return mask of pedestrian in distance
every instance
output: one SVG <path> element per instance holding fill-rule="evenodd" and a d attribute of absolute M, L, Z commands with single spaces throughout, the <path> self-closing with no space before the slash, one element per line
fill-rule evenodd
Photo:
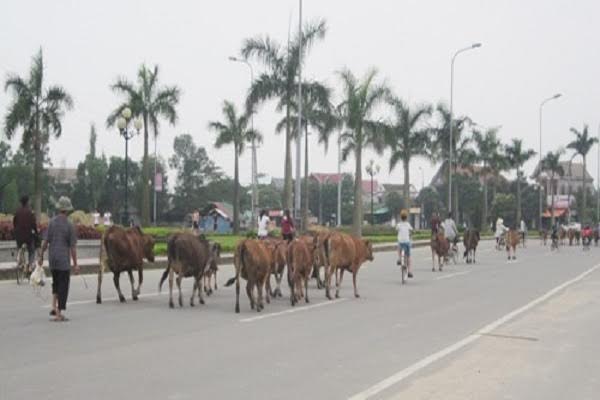
<path fill-rule="evenodd" d="M 268 214 L 266 210 L 262 210 L 259 218 L 257 235 L 259 239 L 265 239 L 268 237 L 270 225 L 270 220 L 268 216 Z"/>
<path fill-rule="evenodd" d="M 29 205 L 29 197 L 25 195 L 20 200 L 21 205 L 13 217 L 13 226 L 17 249 L 18 250 L 25 244 L 28 254 L 28 263 L 26 273 L 27 276 L 32 271 L 35 261 L 35 255 L 36 247 L 39 248 L 39 244 L 35 245 L 39 238 L 35 216 Z"/>
<path fill-rule="evenodd" d="M 295 228 L 293 220 L 290 215 L 290 209 L 285 209 L 281 224 L 281 228 L 282 238 L 288 242 L 288 243 L 292 241 L 294 237 L 295 232 Z"/>
<path fill-rule="evenodd" d="M 63 313 L 66 309 L 70 283 L 71 265 L 71 259 L 73 272 L 78 275 L 80 271 L 77 260 L 77 255 L 76 248 L 77 238 L 75 229 L 68 219 L 68 213 L 74 209 L 69 198 L 62 196 L 56 205 L 58 215 L 52 219 L 48 227 L 47 235 L 44 241 L 39 261 L 42 266 L 45 251 L 49 250 L 49 266 L 52 276 L 52 310 L 49 314 L 54 317 L 52 321 L 62 322 L 68 320 Z"/>

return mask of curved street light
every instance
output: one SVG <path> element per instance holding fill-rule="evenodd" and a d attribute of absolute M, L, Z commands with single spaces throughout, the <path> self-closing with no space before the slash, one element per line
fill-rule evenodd
<path fill-rule="evenodd" d="M 454 78 L 454 66 L 456 57 L 460 54 L 467 51 L 476 49 L 481 47 L 483 45 L 480 43 L 475 43 L 470 46 L 461 49 L 455 52 L 451 60 L 451 72 L 450 115 L 449 140 L 449 156 L 448 163 L 449 161 L 448 184 L 448 211 L 451 212 L 452 210 L 452 181 L 453 147 L 453 100 Z"/>
<path fill-rule="evenodd" d="M 560 93 L 556 93 L 556 94 L 542 101 L 539 107 L 539 164 L 539 168 L 540 174 L 542 171 L 542 161 L 543 157 L 542 148 L 542 132 L 543 112 L 543 108 L 545 104 L 553 100 L 560 98 L 563 95 Z M 539 212 L 538 229 L 541 230 L 542 228 L 542 217 L 543 207 L 542 194 L 540 190 L 539 201 Z"/>
<path fill-rule="evenodd" d="M 143 126 L 143 122 L 140 117 L 134 118 L 134 130 L 129 129 L 129 124 L 132 118 L 132 112 L 129 107 L 125 107 L 122 111 L 120 116 L 117 121 L 117 127 L 121 136 L 125 139 L 125 199 L 124 197 L 125 206 L 124 213 L 122 217 L 122 223 L 125 225 L 130 225 L 129 217 L 128 200 L 128 141 L 136 135 L 139 134 Z"/>

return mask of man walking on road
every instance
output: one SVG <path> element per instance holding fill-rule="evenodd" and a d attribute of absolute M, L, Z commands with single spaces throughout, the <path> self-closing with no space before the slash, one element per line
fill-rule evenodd
<path fill-rule="evenodd" d="M 69 197 L 61 197 L 58 202 L 56 207 L 59 213 L 50 223 L 48 228 L 47 235 L 42 248 L 42 253 L 40 257 L 40 265 L 43 261 L 43 256 L 46 250 L 49 249 L 49 265 L 52 275 L 52 291 L 53 295 L 51 315 L 54 317 L 53 321 L 61 322 L 67 320 L 63 313 L 66 308 L 70 282 L 70 257 L 72 260 L 74 273 L 79 275 L 79 267 L 77 262 L 76 243 L 77 241 L 75 229 L 72 224 L 68 221 L 67 214 L 73 210 Z"/>
<path fill-rule="evenodd" d="M 13 220 L 13 225 L 15 238 L 18 250 L 25 244 L 28 252 L 28 269 L 26 272 L 27 276 L 32 271 L 35 260 L 36 239 L 38 235 L 36 220 L 35 216 L 29 205 L 29 196 L 23 196 L 20 200 L 21 206 L 15 213 Z"/>

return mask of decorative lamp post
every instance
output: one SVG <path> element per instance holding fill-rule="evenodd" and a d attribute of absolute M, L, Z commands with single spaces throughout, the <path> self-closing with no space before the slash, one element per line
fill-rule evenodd
<path fill-rule="evenodd" d="M 128 200 L 128 141 L 136 135 L 139 134 L 143 126 L 143 121 L 139 117 L 134 120 L 134 129 L 130 129 L 129 124 L 132 118 L 132 112 L 130 108 L 126 107 L 122 111 L 120 116 L 117 121 L 117 125 L 119 132 L 125 140 L 125 200 L 124 213 L 122 217 L 122 225 L 130 225 L 129 215 Z"/>
<path fill-rule="evenodd" d="M 370 176 L 371 192 L 371 225 L 374 225 L 374 201 L 373 203 L 374 195 L 374 175 L 378 174 L 380 170 L 380 166 L 375 164 L 372 158 L 366 168 L 366 173 Z"/>

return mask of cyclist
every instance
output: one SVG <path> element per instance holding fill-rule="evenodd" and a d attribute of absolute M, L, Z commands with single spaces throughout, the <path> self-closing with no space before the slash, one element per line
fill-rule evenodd
<path fill-rule="evenodd" d="M 504 237 L 505 232 L 509 229 L 504 225 L 504 222 L 502 218 L 498 218 L 496 222 L 495 236 L 496 244 L 497 249 L 500 250 L 501 245 L 503 245 L 501 241 Z"/>
<path fill-rule="evenodd" d="M 21 206 L 15 213 L 13 220 L 14 234 L 18 250 L 25 244 L 28 252 L 28 264 L 25 272 L 28 274 L 33 270 L 35 259 L 36 242 L 38 237 L 38 233 L 35 215 L 32 211 L 29 205 L 29 197 L 25 195 L 20 200 Z"/>
<path fill-rule="evenodd" d="M 413 278 L 412 268 L 411 263 L 411 233 L 413 229 L 410 223 L 407 221 L 408 213 L 406 210 L 402 210 L 400 215 L 401 221 L 397 224 L 396 228 L 398 232 L 398 257 L 397 265 L 402 265 L 402 253 L 403 251 L 406 258 L 407 267 L 408 275 L 407 273 L 408 278 Z"/>
<path fill-rule="evenodd" d="M 551 234 L 551 238 L 552 246 L 556 248 L 558 248 L 559 230 L 559 225 L 558 220 L 552 227 Z"/>
<path fill-rule="evenodd" d="M 430 224 L 432 237 L 436 235 L 438 232 L 440 225 L 440 218 L 438 213 L 436 212 L 435 211 L 432 215 Z"/>
<path fill-rule="evenodd" d="M 454 221 L 452 217 L 452 212 L 449 212 L 447 217 L 442 224 L 444 232 L 445 237 L 452 245 L 454 249 L 458 240 L 458 230 Z"/>

